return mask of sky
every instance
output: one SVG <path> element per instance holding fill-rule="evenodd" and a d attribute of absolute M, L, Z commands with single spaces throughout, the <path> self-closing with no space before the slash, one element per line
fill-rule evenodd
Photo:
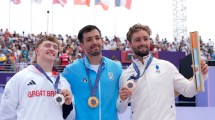
<path fill-rule="evenodd" d="M 152 30 L 152 38 L 155 38 L 156 34 L 159 34 L 160 38 L 167 38 L 168 41 L 173 41 L 173 0 L 132 0 L 131 10 L 129 10 L 123 7 L 114 7 L 114 0 L 110 0 L 110 6 L 108 11 L 104 11 L 100 5 L 94 5 L 94 0 L 91 0 L 90 8 L 84 5 L 73 5 L 73 0 L 67 0 L 67 4 L 63 7 L 58 4 L 53 5 L 51 0 L 43 0 L 41 4 L 37 4 L 35 3 L 31 4 L 31 0 L 21 0 L 21 4 L 15 5 L 9 2 L 11 0 L 0 0 L 0 12 L 1 16 L 0 21 L 0 28 L 4 29 L 8 27 L 10 31 L 16 31 L 21 34 L 23 30 L 26 33 L 33 33 L 37 34 L 41 32 L 45 32 L 64 35 L 67 34 L 72 35 L 77 35 L 79 30 L 86 25 L 91 24 L 98 26 L 101 30 L 103 36 L 113 37 L 115 35 L 125 39 L 128 28 L 135 24 L 140 23 L 149 26 Z M 212 11 L 215 11 L 215 0 L 186 0 L 187 8 L 187 34 L 189 37 L 189 32 L 198 31 L 206 43 L 210 39 L 215 41 L 215 32 L 213 28 L 215 28 L 215 17 L 212 13 Z M 51 12 L 48 15 L 47 11 Z"/>

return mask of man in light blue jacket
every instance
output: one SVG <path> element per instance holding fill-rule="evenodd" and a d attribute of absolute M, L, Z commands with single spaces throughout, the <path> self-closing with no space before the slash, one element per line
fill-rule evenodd
<path fill-rule="evenodd" d="M 95 120 L 118 120 L 117 112 L 116 107 L 116 103 L 118 95 L 118 86 L 119 78 L 121 74 L 122 70 L 121 64 L 102 56 L 102 47 L 104 43 L 101 37 L 101 32 L 96 26 L 92 25 L 87 25 L 80 30 L 78 36 L 79 41 L 81 46 L 85 52 L 85 56 L 82 58 L 77 60 L 65 68 L 62 74 L 69 82 L 74 96 L 75 101 L 76 115 L 76 120 L 84 120 L 88 119 Z"/>

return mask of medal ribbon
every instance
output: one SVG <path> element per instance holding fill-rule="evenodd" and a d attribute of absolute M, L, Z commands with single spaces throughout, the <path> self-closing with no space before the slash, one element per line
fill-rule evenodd
<path fill-rule="evenodd" d="M 87 75 L 89 82 L 88 81 L 89 85 L 91 94 L 91 96 L 96 96 L 96 94 L 99 84 L 98 85 L 101 76 L 102 70 L 102 69 L 104 66 L 104 62 L 103 57 L 101 62 L 102 63 L 100 63 L 96 77 L 95 83 L 93 87 L 92 82 L 89 75 L 89 71 L 85 64 L 85 59 L 87 59 L 86 55 L 83 59 L 84 64 Z"/>
<path fill-rule="evenodd" d="M 133 76 L 129 76 L 131 77 L 127 80 L 134 79 L 134 83 L 135 82 L 142 76 L 143 76 L 143 75 L 151 63 L 153 59 L 153 58 L 151 55 L 150 57 L 143 72 L 141 76 L 140 74 L 140 71 L 135 63 L 136 62 L 133 62 L 133 66 L 137 74 L 136 76 L 132 75 Z"/>
<path fill-rule="evenodd" d="M 50 78 L 44 71 L 40 66 L 39 64 L 35 64 L 34 66 L 44 75 L 45 75 L 48 80 L 52 83 L 58 95 L 59 93 L 60 95 L 60 89 L 58 89 L 58 85 L 60 77 L 59 73 L 56 79 L 55 83 L 53 83 L 53 82 Z M 57 72 L 57 70 L 54 66 L 53 69 L 53 71 Z"/>

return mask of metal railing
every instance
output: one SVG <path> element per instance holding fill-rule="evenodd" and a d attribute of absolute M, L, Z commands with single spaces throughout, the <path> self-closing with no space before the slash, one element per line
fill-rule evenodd
<path fill-rule="evenodd" d="M 18 72 L 23 69 L 26 68 L 29 64 L 25 63 L 28 65 L 24 65 L 22 68 L 22 69 L 20 69 L 20 65 L 16 63 L 17 64 L 0 64 L 0 72 L 10 73 L 11 72 L 16 72 L 14 73 Z M 58 65 L 53 65 L 57 68 L 58 72 L 63 72 L 63 71 L 65 67 L 66 66 Z"/>

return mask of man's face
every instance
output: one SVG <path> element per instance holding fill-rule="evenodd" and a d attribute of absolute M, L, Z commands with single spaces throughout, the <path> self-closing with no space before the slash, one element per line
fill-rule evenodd
<path fill-rule="evenodd" d="M 140 31 L 133 33 L 132 37 L 131 38 L 131 43 L 130 41 L 129 45 L 137 56 L 143 57 L 148 55 L 149 54 L 150 46 L 150 39 L 149 35 L 146 31 L 142 30 L 138 30 Z"/>
<path fill-rule="evenodd" d="M 101 55 L 101 52 L 103 44 L 104 44 L 102 39 L 100 35 L 98 30 L 95 29 L 91 31 L 83 34 L 83 43 L 80 44 L 81 46 L 85 51 L 85 53 L 86 55 L 95 56 Z"/>
<path fill-rule="evenodd" d="M 40 58 L 44 60 L 49 60 L 47 61 L 53 62 L 56 58 L 58 54 L 58 45 L 56 43 L 48 41 L 43 41 L 36 49 L 37 58 Z"/>

